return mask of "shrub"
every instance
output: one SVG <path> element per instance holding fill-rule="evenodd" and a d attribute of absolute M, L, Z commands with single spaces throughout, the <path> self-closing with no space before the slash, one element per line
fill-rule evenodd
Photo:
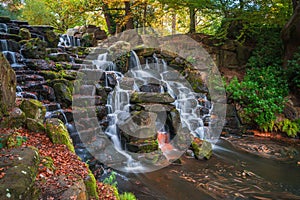
<path fill-rule="evenodd" d="M 280 29 L 276 28 L 266 28 L 262 30 L 257 34 L 256 34 L 252 36 L 256 38 L 256 46 L 252 53 L 252 55 L 249 59 L 247 65 L 247 66 L 251 68 L 253 67 L 257 68 L 258 67 L 260 68 L 270 66 L 282 66 L 282 57 L 283 53 L 282 42 L 280 38 L 280 33 L 281 27 Z"/>
<path fill-rule="evenodd" d="M 257 126 L 264 131 L 269 125 L 272 121 L 276 119 L 276 114 L 282 112 L 285 103 L 284 97 L 288 95 L 288 88 L 286 80 L 282 78 L 283 71 L 278 67 L 273 67 L 269 67 L 248 69 L 245 76 L 243 81 L 240 83 L 236 77 L 232 80 L 226 88 L 230 98 L 231 98 L 235 101 L 241 105 L 246 122 Z"/>
<path fill-rule="evenodd" d="M 293 59 L 288 61 L 287 69 L 286 72 L 287 78 L 290 88 L 294 89 L 295 88 L 300 88 L 300 47 L 299 50 L 294 54 Z"/>

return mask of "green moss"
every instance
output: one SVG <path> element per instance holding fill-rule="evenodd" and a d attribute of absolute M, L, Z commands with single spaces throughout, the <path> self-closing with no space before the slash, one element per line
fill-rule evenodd
<path fill-rule="evenodd" d="M 212 147 L 211 143 L 208 142 L 204 140 L 200 140 L 199 138 L 195 138 L 192 143 L 191 145 L 195 154 L 195 155 L 197 158 L 198 159 L 204 159 L 202 158 L 209 159 L 211 157 L 212 153 Z"/>
<path fill-rule="evenodd" d="M 86 177 L 84 181 L 86 188 L 89 200 L 90 199 L 97 199 L 97 200 L 99 199 L 97 189 L 96 180 L 94 176 L 90 170 L 87 172 L 89 172 L 87 177 Z"/>
<path fill-rule="evenodd" d="M 31 38 L 31 34 L 29 30 L 26 28 L 21 28 L 19 31 L 19 35 L 22 39 L 23 40 L 29 40 Z"/>
<path fill-rule="evenodd" d="M 38 120 L 43 121 L 46 113 L 46 109 L 41 102 L 37 100 L 31 99 L 30 100 L 26 99 L 27 100 L 23 100 L 20 106 L 20 108 L 25 114 L 27 118 L 30 118 Z"/>
<path fill-rule="evenodd" d="M 28 129 L 29 130 L 35 132 L 44 132 L 45 130 L 44 124 L 40 121 L 35 119 L 27 118 L 26 121 L 26 125 Z"/>
<path fill-rule="evenodd" d="M 42 71 L 40 72 L 43 77 L 47 80 L 53 80 L 59 78 L 60 78 L 60 74 L 56 72 L 52 71 Z"/>
<path fill-rule="evenodd" d="M 66 145 L 68 149 L 74 153 L 75 153 L 74 147 L 71 139 L 68 132 L 66 127 L 62 121 L 58 119 L 54 118 L 52 119 L 47 119 L 46 122 L 46 132 L 48 136 L 54 144 L 62 144 Z"/>

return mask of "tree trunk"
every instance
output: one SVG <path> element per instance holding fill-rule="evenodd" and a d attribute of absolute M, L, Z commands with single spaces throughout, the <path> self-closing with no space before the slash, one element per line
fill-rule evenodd
<path fill-rule="evenodd" d="M 126 24 L 125 26 L 126 30 L 133 29 L 134 29 L 133 14 L 132 16 L 130 1 L 123 2 L 125 3 L 125 18 L 127 21 L 126 20 Z"/>
<path fill-rule="evenodd" d="M 296 8 L 294 8 L 294 12 L 292 16 L 285 26 L 284 27 L 281 33 L 281 37 L 283 41 L 284 47 L 284 67 L 286 67 L 288 62 L 288 60 L 292 59 L 295 52 L 299 49 L 300 45 L 300 5 L 298 0 L 296 5 Z M 294 4 L 296 1 L 293 1 Z"/>
<path fill-rule="evenodd" d="M 294 13 L 298 4 L 299 6 L 300 1 L 298 0 L 292 0 L 293 9 Z"/>
<path fill-rule="evenodd" d="M 116 31 L 115 26 L 115 24 L 111 15 L 109 11 L 108 6 L 107 4 L 104 4 L 102 8 L 104 15 L 106 23 L 108 28 L 109 34 L 113 35 Z"/>
<path fill-rule="evenodd" d="M 176 24 L 177 20 L 176 13 L 173 9 L 172 16 L 172 35 L 176 34 Z"/>
<path fill-rule="evenodd" d="M 189 33 L 195 33 L 196 31 L 196 12 L 194 7 L 190 7 L 189 9 L 190 13 L 190 26 Z"/>

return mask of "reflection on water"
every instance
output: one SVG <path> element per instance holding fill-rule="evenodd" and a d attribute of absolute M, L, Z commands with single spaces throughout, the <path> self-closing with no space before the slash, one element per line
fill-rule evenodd
<path fill-rule="evenodd" d="M 199 161 L 182 157 L 182 165 L 178 166 L 172 165 L 158 171 L 144 174 L 125 174 L 129 181 L 118 180 L 121 190 L 133 191 L 139 199 L 158 199 L 174 200 L 195 199 L 266 199 L 300 199 L 300 168 L 297 164 L 297 158 L 290 161 L 280 161 L 272 159 L 268 159 L 242 151 L 238 150 L 225 140 L 221 139 L 214 147 L 214 155 L 209 161 Z"/>

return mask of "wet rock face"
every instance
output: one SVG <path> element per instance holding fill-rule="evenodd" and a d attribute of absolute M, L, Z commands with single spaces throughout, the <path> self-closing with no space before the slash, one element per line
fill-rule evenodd
<path fill-rule="evenodd" d="M 10 65 L 2 53 L 0 53 L 0 117 L 1 117 L 10 109 L 14 106 L 16 97 L 16 76 L 14 71 L 10 66 Z"/>
<path fill-rule="evenodd" d="M 211 143 L 208 142 L 204 140 L 202 140 L 198 138 L 194 138 L 193 142 L 192 143 L 192 148 L 194 152 L 196 158 L 200 160 L 203 159 L 209 159 L 212 155 L 212 147 Z"/>
<path fill-rule="evenodd" d="M 46 120 L 46 132 L 48 136 L 54 144 L 65 144 L 70 151 L 75 152 L 73 144 L 66 127 L 62 121 L 56 118 L 51 118 Z"/>
<path fill-rule="evenodd" d="M 38 171 L 39 161 L 39 155 L 36 149 L 27 147 L 25 148 L 17 148 L 9 150 L 9 152 L 0 152 L 2 154 L 11 154 L 10 158 L 5 156 L 0 157 L 0 168 L 4 169 L 5 176 L 0 179 L 0 199 L 34 199 L 32 200 L 39 199 L 35 196 L 36 194 L 36 190 L 34 186 L 35 179 Z"/>
<path fill-rule="evenodd" d="M 166 104 L 173 103 L 175 100 L 167 93 L 159 93 L 141 92 L 135 92 L 131 95 L 130 102 L 133 103 L 161 103 Z"/>
<path fill-rule="evenodd" d="M 46 51 L 47 43 L 38 38 L 32 38 L 34 39 L 27 40 L 21 43 L 22 44 L 21 51 L 22 55 L 26 58 L 37 59 L 44 58 L 46 55 Z"/>

